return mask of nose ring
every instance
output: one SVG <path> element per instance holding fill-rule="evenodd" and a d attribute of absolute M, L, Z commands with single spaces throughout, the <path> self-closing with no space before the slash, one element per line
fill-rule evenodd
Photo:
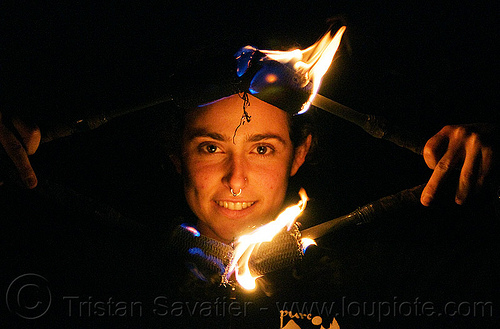
<path fill-rule="evenodd" d="M 233 197 L 237 197 L 238 196 L 242 193 L 242 189 L 240 189 L 238 193 L 234 193 L 233 189 L 231 188 L 230 187 L 230 191 Z"/>

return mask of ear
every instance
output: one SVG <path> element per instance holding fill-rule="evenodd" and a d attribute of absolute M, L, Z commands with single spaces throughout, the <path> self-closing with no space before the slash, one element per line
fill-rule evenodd
<path fill-rule="evenodd" d="M 312 135 L 308 135 L 305 141 L 300 145 L 295 148 L 293 162 L 291 167 L 290 176 L 294 176 L 297 172 L 298 170 L 304 162 L 311 146 L 312 140 Z"/>
<path fill-rule="evenodd" d="M 169 157 L 177 172 L 180 174 L 182 173 L 181 159 L 177 155 L 173 154 L 172 153 Z"/>

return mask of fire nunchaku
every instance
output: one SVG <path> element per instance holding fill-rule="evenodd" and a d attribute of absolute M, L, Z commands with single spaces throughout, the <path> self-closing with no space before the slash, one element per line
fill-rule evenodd
<path fill-rule="evenodd" d="M 315 44 L 299 53 L 300 58 L 294 62 L 294 70 L 289 64 L 281 65 L 278 61 L 290 55 L 296 56 L 297 52 L 260 51 L 250 46 L 244 47 L 237 55 L 237 76 L 243 78 L 250 76 L 245 90 L 256 90 L 259 95 L 265 94 L 270 80 L 273 84 L 277 78 L 287 96 L 299 94 L 308 98 L 306 104 L 327 111 L 356 125 L 374 137 L 388 140 L 399 146 L 421 155 L 423 150 L 424 140 L 406 129 L 402 129 L 381 117 L 364 114 L 321 95 L 317 93 L 321 79 L 331 63 L 345 28 L 343 26 L 334 36 L 328 33 Z M 348 214 L 300 231 L 296 224 L 276 235 L 271 241 L 260 244 L 248 258 L 248 271 L 258 276 L 295 264 L 305 253 L 303 246 L 304 239 L 317 239 L 343 227 L 357 226 L 377 222 L 408 207 L 418 205 L 424 184 L 383 198 L 359 208 Z M 174 231 L 173 238 L 178 248 L 197 259 L 211 272 L 218 273 L 226 283 L 235 267 L 234 258 L 238 248 L 202 236 L 192 227 L 180 226 Z M 91 213 L 98 216 L 104 222 L 135 232 L 148 232 L 142 224 L 125 217 L 113 209 L 67 188 L 43 179 L 36 189 L 40 193 L 64 204 L 74 204 L 92 208 Z M 179 101 L 171 94 L 166 94 L 148 102 L 84 118 L 67 123 L 55 124 L 42 132 L 42 143 L 47 143 L 60 138 L 95 129 L 112 120 L 130 113 L 145 110 L 166 103 Z M 321 72 L 316 85 L 310 77 L 315 75 L 316 71 Z M 311 60 L 303 62 L 303 56 Z M 283 109 L 281 104 L 272 104 Z M 270 89 L 275 90 L 276 86 Z"/>
<path fill-rule="evenodd" d="M 284 230 L 275 236 L 272 241 L 263 243 L 258 247 L 249 259 L 249 268 L 253 275 L 260 276 L 281 269 L 292 266 L 302 259 L 305 253 L 302 243 L 304 239 L 318 239 L 347 227 L 355 227 L 382 222 L 392 214 L 400 213 L 409 207 L 416 207 L 419 203 L 424 184 L 385 197 L 360 207 L 350 213 L 302 230 L 296 224 L 289 230 Z M 417 154 L 422 154 L 424 142 L 406 129 L 393 125 L 382 117 L 364 114 L 318 94 L 314 100 L 312 105 L 346 120 L 360 127 L 372 136 L 390 141 Z M 180 225 L 174 232 L 172 240 L 176 247 L 193 257 L 211 273 L 217 273 L 225 279 L 224 272 L 231 261 L 231 256 L 234 250 L 232 246 L 204 237 Z M 55 183 L 43 180 L 37 189 L 44 195 L 55 199 L 64 204 L 85 204 L 85 207 L 91 206 L 91 213 L 102 221 L 129 231 L 147 233 L 148 229 L 141 224 L 122 215 L 112 208 Z M 166 96 L 144 104 L 109 114 L 103 114 L 75 121 L 69 124 L 60 125 L 42 135 L 42 143 L 47 143 L 60 138 L 95 129 L 115 118 L 134 112 L 143 110 L 171 101 L 172 97 Z M 198 252 L 193 254 L 193 249 Z"/>

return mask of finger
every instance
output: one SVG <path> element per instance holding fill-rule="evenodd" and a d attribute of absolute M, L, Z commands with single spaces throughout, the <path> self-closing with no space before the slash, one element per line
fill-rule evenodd
<path fill-rule="evenodd" d="M 24 148 L 21 143 L 14 135 L 3 123 L 0 116 L 0 143 L 3 145 L 6 152 L 9 157 L 13 162 L 22 180 L 28 188 L 34 188 L 37 184 L 37 179 L 33 169 L 29 161 L 28 156 Z"/>
<path fill-rule="evenodd" d="M 421 203 L 425 206 L 429 206 L 435 198 L 440 186 L 442 185 L 447 176 L 449 176 L 452 171 L 456 166 L 459 162 L 461 157 L 454 151 L 452 150 L 446 153 L 439 161 L 435 167 L 433 172 L 421 195 Z"/>
<path fill-rule="evenodd" d="M 434 169 L 439 161 L 445 154 L 449 143 L 449 138 L 446 132 L 448 128 L 446 126 L 438 133 L 429 139 L 424 147 L 423 152 L 424 161 L 425 161 L 427 165 L 430 169 Z"/>
<path fill-rule="evenodd" d="M 490 173 L 493 165 L 493 150 L 489 147 L 484 147 L 481 151 L 482 154 L 481 165 L 477 181 L 477 188 L 478 190 L 483 186 L 486 179 Z"/>
<path fill-rule="evenodd" d="M 35 153 L 40 143 L 41 139 L 41 133 L 39 128 L 35 125 L 30 125 L 23 121 L 18 118 L 12 118 L 12 122 L 22 139 L 25 148 L 28 155 L 31 155 Z"/>
<path fill-rule="evenodd" d="M 473 193 L 476 187 L 476 180 L 478 176 L 480 169 L 482 157 L 481 148 L 479 147 L 471 147 L 467 153 L 465 157 L 464 163 L 461 169 L 458 186 L 455 198 L 455 202 L 458 204 L 463 204 L 470 194 Z"/>

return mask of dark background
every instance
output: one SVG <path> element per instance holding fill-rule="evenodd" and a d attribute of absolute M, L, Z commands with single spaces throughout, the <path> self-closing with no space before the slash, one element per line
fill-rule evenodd
<path fill-rule="evenodd" d="M 498 4 L 493 1 L 430 2 L 414 1 L 296 1 L 286 4 L 240 2 L 203 4 L 197 1 L 173 3 L 153 1 L 106 3 L 88 1 L 41 3 L 20 1 L 13 4 L 3 3 L 1 8 L 2 50 L 0 57 L 1 83 L 1 110 L 4 115 L 17 115 L 38 123 L 42 129 L 58 123 L 70 122 L 96 114 L 141 104 L 166 94 L 168 77 L 179 64 L 221 53 L 233 53 L 242 46 L 251 44 L 261 49 L 305 48 L 315 42 L 328 28 L 330 19 L 343 19 L 347 26 L 342 45 L 320 91 L 324 95 L 364 113 L 381 115 L 428 138 L 446 124 L 481 122 L 498 122 L 497 99 L 497 76 Z M 39 273 L 62 286 L 76 286 L 75 290 L 95 289 L 97 279 L 68 281 L 69 274 L 114 276 L 116 266 L 134 271 L 142 266 L 127 253 L 142 257 L 127 234 L 143 229 L 164 230 L 183 209 L 178 178 L 170 166 L 163 150 L 160 131 L 172 108 L 168 103 L 118 118 L 96 130 L 67 137 L 42 145 L 31 159 L 41 185 L 34 191 L 26 191 L 7 181 L 0 192 L 0 208 L 7 273 L 5 287 L 14 277 L 27 272 Z M 425 182 L 430 173 L 421 157 L 384 141 L 373 139 L 358 128 L 331 115 L 317 111 L 320 142 L 317 157 L 292 181 L 291 197 L 303 185 L 312 200 L 301 222 L 306 226 L 342 215 L 370 201 Z M 455 255 L 456 264 L 470 263 L 471 258 L 480 265 L 480 291 L 490 298 L 498 269 L 492 259 L 498 249 L 491 242 L 498 227 L 494 219 L 475 212 L 457 228 L 449 225 L 462 210 L 454 209 L 438 224 L 426 222 L 423 226 L 402 224 L 362 233 L 354 244 L 373 245 L 376 269 L 381 277 L 392 267 L 390 259 L 405 260 L 405 252 L 401 250 L 401 240 L 411 240 L 410 254 L 423 262 L 414 266 L 421 268 Z M 110 212 L 109 206 L 132 220 L 117 224 L 113 216 L 88 219 L 90 214 Z M 337 250 L 357 258 L 348 236 L 338 238 Z M 126 238 L 105 233 L 99 228 L 102 222 L 113 230 L 124 227 Z M 429 272 L 438 286 L 449 276 L 434 269 Z M 114 248 L 122 243 L 125 247 L 108 258 L 100 248 Z M 434 255 L 436 250 L 446 250 L 433 258 L 415 256 L 421 248 Z M 355 270 L 365 273 L 374 270 L 366 264 Z M 469 252 L 469 244 L 475 245 L 481 240 L 481 245 Z M 102 287 L 114 286 L 102 278 Z M 465 278 L 470 272 L 456 280 L 470 283 Z M 384 254 L 397 249 L 398 255 Z M 82 251 L 94 256 L 81 256 Z M 479 228 L 469 229 L 476 222 Z"/>

